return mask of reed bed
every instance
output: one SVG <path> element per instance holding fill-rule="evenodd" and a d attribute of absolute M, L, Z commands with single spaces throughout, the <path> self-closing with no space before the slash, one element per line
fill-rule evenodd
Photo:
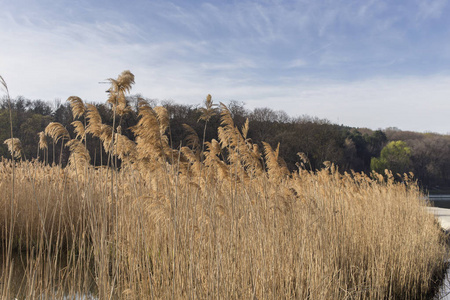
<path fill-rule="evenodd" d="M 84 297 L 98 299 L 426 299 L 434 294 L 448 255 L 445 237 L 434 217 L 423 209 L 427 204 L 411 176 L 406 175 L 402 182 L 395 181 L 389 171 L 386 176 L 339 173 L 337 167 L 328 162 L 322 170 L 307 171 L 299 164 L 298 171 L 288 172 L 276 149 L 265 143 L 263 153 L 247 138 L 248 122 L 241 130 L 236 127 L 226 106 L 221 105 L 222 125 L 219 129 L 219 139 L 206 142 L 190 131 L 186 147 L 172 148 L 167 137 L 169 119 L 163 107 L 151 107 L 144 101 L 140 102 L 140 121 L 133 129 L 136 139 L 132 141 L 121 135 L 116 123 L 110 126 L 102 124 L 93 106 L 71 97 L 75 117 L 85 116 L 86 123 L 79 122 L 77 136 L 73 138 L 55 123 L 49 125 L 46 135 L 62 141 L 71 151 L 70 163 L 66 168 L 25 161 L 16 162 L 14 175 L 12 161 L 3 159 L 0 164 L 1 215 L 0 220 L 2 254 L 1 298 L 53 299 Z M 107 100 L 118 117 L 127 109 L 124 93 L 135 78 L 125 72 L 112 81 L 111 97 Z M 110 157 L 108 167 L 94 167 L 89 164 L 90 158 L 83 145 L 86 134 L 101 140 Z M 206 127 L 211 115 L 217 112 L 208 96 L 202 117 Z"/>

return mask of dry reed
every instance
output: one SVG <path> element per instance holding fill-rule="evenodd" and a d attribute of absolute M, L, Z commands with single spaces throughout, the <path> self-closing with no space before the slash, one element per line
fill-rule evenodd
<path fill-rule="evenodd" d="M 247 138 L 248 122 L 241 131 L 236 127 L 226 106 L 221 105 L 222 125 L 219 129 L 219 141 L 205 142 L 206 150 L 200 153 L 199 137 L 186 127 L 190 135 L 187 147 L 176 150 L 170 147 L 166 136 L 169 120 L 166 112 L 162 107 L 153 108 L 141 99 L 138 124 L 132 129 L 136 136 L 136 141 L 129 140 L 114 129 L 103 124 L 94 106 L 86 105 L 86 132 L 101 139 L 110 154 L 123 161 L 122 168 L 106 170 L 89 165 L 89 156 L 80 140 L 71 138 L 60 126 L 54 124 L 45 132 L 55 139 L 65 137 L 72 156 L 70 165 L 64 169 L 35 162 L 22 161 L 16 167 L 15 215 L 8 214 L 11 204 L 6 197 L 0 200 L 1 211 L 5 212 L 0 218 L 2 250 L 11 244 L 18 254 L 14 257 L 3 254 L 3 264 L 14 262 L 21 272 L 2 272 L 1 283 L 13 281 L 18 284 L 2 285 L 1 293 L 31 299 L 73 297 L 77 295 L 102 299 L 285 299 L 421 299 L 430 297 L 436 287 L 436 280 L 445 268 L 444 262 L 448 257 L 445 237 L 434 217 L 426 212 L 422 195 L 411 177 L 400 183 L 394 181 L 392 175 L 370 177 L 360 174 L 340 174 L 333 164 L 315 172 L 300 169 L 290 174 L 278 154 L 269 144 L 264 144 L 265 161 L 256 146 Z M 11 160 L 0 161 L 0 188 L 5 196 L 11 194 L 13 176 Z M 132 78 L 127 72 L 113 82 L 118 97 L 107 100 L 118 106 Z M 5 229 L 10 222 L 14 222 L 12 239 Z M 205 120 L 213 113 L 207 106 Z M 85 135 L 77 130 L 77 138 Z"/>

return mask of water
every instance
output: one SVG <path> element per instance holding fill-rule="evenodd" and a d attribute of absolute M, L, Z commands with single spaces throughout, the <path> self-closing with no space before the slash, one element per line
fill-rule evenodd
<path fill-rule="evenodd" d="M 450 300 L 450 270 L 447 270 L 447 271 L 443 284 L 440 289 L 438 295 L 436 295 L 435 299 L 438 300 Z"/>
<path fill-rule="evenodd" d="M 432 206 L 441 208 L 450 209 L 450 195 L 448 194 L 445 194 L 441 195 L 429 195 L 428 199 L 429 199 L 432 205 Z M 445 278 L 438 294 L 435 298 L 435 299 L 444 300 L 450 300 L 450 268 L 449 268 L 446 273 Z"/>
<path fill-rule="evenodd" d="M 429 199 L 433 206 L 442 208 L 446 208 L 450 209 L 450 196 L 449 194 L 446 194 L 442 195 L 429 195 L 428 199 Z"/>
<path fill-rule="evenodd" d="M 30 280 L 33 281 L 33 277 L 37 279 L 36 274 L 39 274 L 39 278 L 43 277 L 44 273 L 48 274 L 48 264 L 38 262 L 34 260 L 29 262 L 29 258 L 26 253 L 14 251 L 12 255 L 13 267 L 10 276 L 9 292 L 12 299 L 25 299 L 29 296 Z M 50 286 L 54 285 L 54 295 L 52 295 L 52 291 L 47 290 L 45 294 L 40 294 L 39 290 L 33 297 L 35 299 L 41 299 L 86 300 L 98 300 L 98 298 L 95 294 L 95 286 L 94 279 L 88 274 L 88 281 L 92 291 L 90 291 L 83 293 L 75 293 L 71 292 L 66 288 L 62 291 L 60 285 L 64 282 L 60 282 L 57 274 L 63 274 L 67 273 L 67 258 L 65 257 L 58 260 L 58 263 L 52 265 L 51 269 L 54 277 L 51 280 Z M 4 265 L 4 256 L 0 255 L 0 276 L 10 272 L 5 272 Z M 0 282 L 0 291 L 2 291 L 6 282 Z M 34 282 L 34 285 L 39 286 L 40 282 Z"/>

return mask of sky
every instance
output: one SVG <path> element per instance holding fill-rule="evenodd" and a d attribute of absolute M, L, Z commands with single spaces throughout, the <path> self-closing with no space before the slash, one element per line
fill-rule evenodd
<path fill-rule="evenodd" d="M 244 103 L 246 108 L 268 107 L 275 110 L 284 110 L 292 117 L 306 115 L 327 119 L 333 123 L 375 129 L 391 127 L 422 132 L 450 133 L 450 0 L 395 0 L 308 0 L 212 1 L 106 0 L 0 0 L 0 74 L 7 83 L 11 96 L 52 101 L 75 95 L 89 102 L 105 102 L 107 85 L 102 83 L 108 78 L 116 78 L 123 70 L 130 70 L 135 76 L 136 83 L 131 92 L 151 99 L 172 100 L 176 103 L 200 105 L 209 93 L 216 103 L 233 100 Z"/>

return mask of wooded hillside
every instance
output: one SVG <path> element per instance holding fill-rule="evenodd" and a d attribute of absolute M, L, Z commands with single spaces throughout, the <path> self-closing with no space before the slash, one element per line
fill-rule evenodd
<path fill-rule="evenodd" d="M 265 108 L 247 109 L 244 104 L 236 101 L 225 102 L 232 113 L 236 125 L 242 127 L 248 118 L 250 122 L 248 138 L 262 147 L 261 141 L 265 141 L 276 147 L 280 142 L 280 155 L 285 159 L 288 169 L 293 170 L 297 168 L 296 164 L 305 164 L 306 168 L 314 170 L 322 167 L 323 162 L 328 161 L 335 163 L 341 172 L 371 172 L 371 159 L 379 157 L 383 148 L 391 141 L 403 141 L 410 150 L 408 157 L 401 170 L 413 172 L 421 185 L 428 189 L 450 187 L 450 136 L 431 133 L 422 133 L 403 131 L 393 128 L 375 131 L 333 124 L 327 120 L 308 116 L 291 117 L 284 112 Z M 69 102 L 61 101 L 48 102 L 40 100 L 31 100 L 19 97 L 13 100 L 12 109 L 14 134 L 22 143 L 24 158 L 44 160 L 65 165 L 69 155 L 68 149 L 62 148 L 60 142 L 56 145 L 50 145 L 46 154 L 38 150 L 39 134 L 51 122 L 59 122 L 68 129 L 71 136 L 75 136 L 72 113 Z M 201 114 L 200 109 L 203 104 L 195 105 L 178 104 L 174 102 L 163 102 L 147 99 L 151 104 L 164 106 L 168 110 L 170 118 L 170 142 L 174 148 L 186 145 L 186 139 L 190 133 L 185 124 L 189 125 L 199 137 L 203 136 L 204 124 L 198 121 Z M 107 156 L 102 152 L 99 139 L 87 135 L 87 147 L 92 157 L 92 165 L 106 164 Z M 118 121 L 122 128 L 129 128 L 137 123 L 137 102 L 141 95 L 131 95 L 127 99 L 132 109 Z M 10 138 L 9 127 L 9 113 L 6 98 L 0 102 L 0 142 Z M 217 129 L 220 124 L 220 115 L 217 114 L 210 119 L 206 130 L 205 140 L 217 139 Z M 104 104 L 95 103 L 104 123 L 112 124 L 111 110 Z M 2 143 L 0 147 L 0 156 L 9 157 L 7 146 Z M 302 161 L 297 153 L 304 153 L 309 161 Z M 122 132 L 131 139 L 135 139 L 130 130 Z M 393 166 L 398 162 L 391 161 L 386 167 Z"/>

